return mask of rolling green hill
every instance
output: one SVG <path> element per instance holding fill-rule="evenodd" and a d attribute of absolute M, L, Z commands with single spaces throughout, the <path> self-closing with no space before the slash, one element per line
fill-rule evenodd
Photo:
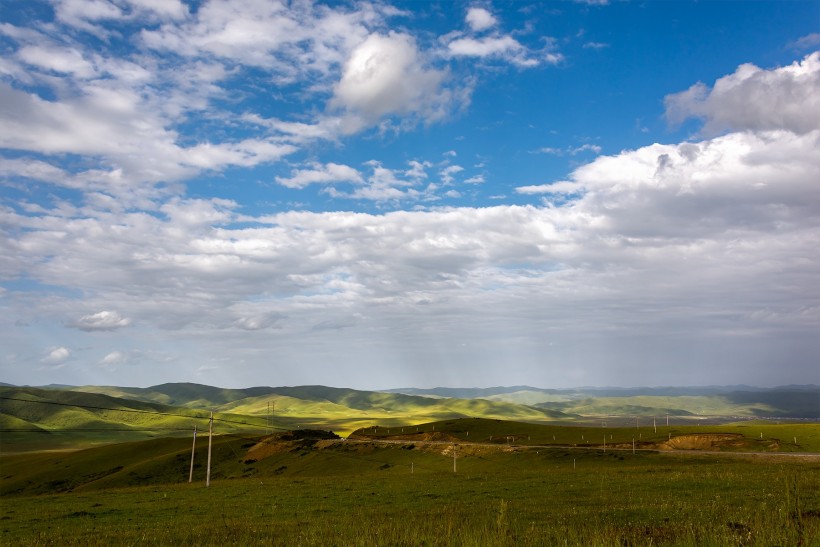
<path fill-rule="evenodd" d="M 449 399 L 321 386 L 271 387 L 256 387 L 244 389 L 223 389 L 197 384 L 181 383 L 177 384 L 164 384 L 147 388 L 133 388 L 90 386 L 71 388 L 75 391 L 102 394 L 188 408 L 211 409 L 220 412 L 248 415 L 265 416 L 268 411 L 268 404 L 272 405 L 276 424 L 284 427 L 297 426 L 328 427 L 342 434 L 367 424 L 377 423 L 388 424 L 413 423 L 441 419 L 476 416 L 490 418 L 541 421 L 568 420 L 573 416 L 559 410 L 535 407 L 506 401 L 493 401 L 481 399 Z"/>
<path fill-rule="evenodd" d="M 483 388 L 446 388 L 389 390 L 395 392 L 434 397 L 456 396 L 469 399 L 476 398 L 520 404 L 564 412 L 568 414 L 589 417 L 612 416 L 660 416 L 668 414 L 673 416 L 794 418 L 820 420 L 820 385 L 786 386 L 774 388 L 755 388 L 748 386 L 666 387 L 650 388 L 601 388 L 543 389 L 526 386 Z"/>
<path fill-rule="evenodd" d="M 704 388 L 700 395 L 695 388 L 666 388 L 546 390 L 524 386 L 507 388 L 414 390 L 417 394 L 366 391 L 322 386 L 262 387 L 227 389 L 191 383 L 170 383 L 144 388 L 101 386 L 31 388 L 0 386 L 0 428 L 3 432 L 1 451 L 63 448 L 172 435 L 189 435 L 192 427 L 206 428 L 208 411 L 217 412 L 218 432 L 264 433 L 269 430 L 305 428 L 328 429 L 344 436 L 357 429 L 374 426 L 395 427 L 460 418 L 480 418 L 538 423 L 591 424 L 603 422 L 615 427 L 654 419 L 664 422 L 668 415 L 679 425 L 707 420 L 715 423 L 757 417 L 817 419 L 820 414 L 820 389 L 815 386 L 792 386 L 768 390 L 754 389 L 739 391 L 734 388 Z M 444 397 L 449 393 L 477 396 L 472 398 Z"/>
<path fill-rule="evenodd" d="M 396 425 L 463 417 L 479 417 L 543 422 L 571 419 L 565 412 L 506 402 L 477 399 L 444 399 L 320 386 L 234 389 L 223 389 L 198 384 L 182 383 L 139 388 L 92 386 L 48 389 L 11 387 L 0 388 L 0 416 L 5 417 L 2 451 L 68 447 L 171 435 L 189 435 L 195 424 L 201 429 L 207 426 L 207 412 L 213 410 L 217 415 L 219 432 L 249 431 L 258 433 L 268 430 L 308 427 L 330 429 L 344 435 L 360 427 L 373 424 Z M 275 414 L 268 419 L 269 404 Z"/>
<path fill-rule="evenodd" d="M 138 439 L 172 436 L 190 436 L 195 425 L 201 430 L 208 428 L 208 412 L 155 403 L 120 398 L 102 394 L 58 389 L 42 389 L 26 387 L 0 387 L 0 450 L 4 452 L 72 448 Z M 234 432 L 248 430 L 264 432 L 264 419 L 234 414 L 216 413 L 214 417 L 220 432 Z"/>
<path fill-rule="evenodd" d="M 687 426 L 629 428 L 580 427 L 466 418 L 424 423 L 409 427 L 370 427 L 356 431 L 347 441 L 331 433 L 315 430 L 299 430 L 268 435 L 220 434 L 213 438 L 212 479 L 217 480 L 252 477 L 262 479 L 283 475 L 295 477 L 349 475 L 407 465 L 412 461 L 418 471 L 431 470 L 446 471 L 452 463 L 452 447 L 456 445 L 462 468 L 479 467 L 497 460 L 502 468 L 519 459 L 552 457 L 591 458 L 629 456 L 645 457 L 649 452 L 708 450 L 715 452 L 820 453 L 820 428 L 811 424 L 742 423 L 717 426 Z M 187 482 L 190 470 L 192 445 L 191 438 L 167 437 L 114 444 L 73 451 L 1 455 L 0 495 L 76 492 L 159 484 L 178 484 Z M 193 479 L 198 482 L 204 481 L 208 439 L 201 437 L 196 442 Z M 631 450 L 633 440 L 637 440 L 637 454 Z"/>
<path fill-rule="evenodd" d="M 72 390 L 182 407 L 259 414 L 267 413 L 267 404 L 278 402 L 282 414 L 302 418 L 316 417 L 383 418 L 391 419 L 401 414 L 407 419 L 467 416 L 499 417 L 508 419 L 557 420 L 580 416 L 630 415 L 717 416 L 820 419 L 820 386 L 789 386 L 767 389 L 744 386 L 702 387 L 541 389 L 528 386 L 481 388 L 450 388 L 391 390 L 378 392 L 322 386 L 268 387 L 255 387 L 243 389 L 225 389 L 190 383 L 169 383 L 147 388 L 84 386 Z M 480 400 L 485 403 L 468 402 Z"/>

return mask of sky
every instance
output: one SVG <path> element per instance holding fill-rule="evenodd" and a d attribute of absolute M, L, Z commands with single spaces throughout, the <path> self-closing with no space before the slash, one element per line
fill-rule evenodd
<path fill-rule="evenodd" d="M 230 387 L 319 384 L 364 389 L 530 385 L 545 388 L 616 386 L 780 385 L 820 382 L 820 1 L 496 1 L 330 2 L 257 0 L 6 0 L 0 3 L 0 380 L 7 383 L 144 386 L 180 381 Z"/>

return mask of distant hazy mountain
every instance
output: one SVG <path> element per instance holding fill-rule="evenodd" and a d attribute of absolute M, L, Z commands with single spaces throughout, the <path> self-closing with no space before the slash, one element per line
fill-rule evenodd
<path fill-rule="evenodd" d="M 820 387 L 812 385 L 804 386 L 787 386 L 775 388 L 761 388 L 743 385 L 725 386 L 669 387 L 587 387 L 552 389 L 547 389 L 528 386 L 518 386 L 479 388 L 455 388 L 439 387 L 426 389 L 414 388 L 403 388 L 384 390 L 386 392 L 441 397 L 477 398 L 524 392 L 530 392 L 577 397 L 598 396 L 639 396 L 643 395 L 664 396 L 705 396 L 739 391 L 756 392 L 763 392 L 771 390 L 817 391 Z"/>
<path fill-rule="evenodd" d="M 378 392 L 315 385 L 311 386 L 253 387 L 242 389 L 228 389 L 193 383 L 167 383 L 146 388 L 99 386 L 32 388 L 0 387 L 0 393 L 7 397 L 11 394 L 26 393 L 39 399 L 89 406 L 109 407 L 113 405 L 134 409 L 178 408 L 201 411 L 212 411 L 248 416 L 266 416 L 271 408 L 281 424 L 295 423 L 329 424 L 340 430 L 370 423 L 403 424 L 459 417 L 479 417 L 528 421 L 571 421 L 601 417 L 656 416 L 669 415 L 681 417 L 758 417 L 820 419 L 820 386 L 790 386 L 768 389 L 739 386 L 545 389 L 528 386 L 469 388 L 398 389 Z M 2 400 L 0 416 L 6 415 L 6 428 L 18 429 L 26 425 L 48 429 L 92 424 L 96 427 L 108 427 L 120 419 L 89 409 L 82 411 L 56 406 L 38 406 L 36 417 L 27 414 L 34 406 Z"/>
<path fill-rule="evenodd" d="M 433 388 L 429 389 L 407 388 L 387 390 L 392 393 L 402 393 L 432 397 L 456 397 L 468 399 L 475 398 L 516 403 L 583 416 L 604 415 L 652 415 L 669 414 L 677 416 L 717 416 L 788 417 L 808 419 L 820 419 L 820 385 L 794 385 L 771 388 L 761 388 L 743 385 L 727 386 L 679 387 L 641 387 L 631 388 L 609 387 L 586 387 L 566 389 L 545 389 L 528 386 L 520 386 L 481 388 Z"/>

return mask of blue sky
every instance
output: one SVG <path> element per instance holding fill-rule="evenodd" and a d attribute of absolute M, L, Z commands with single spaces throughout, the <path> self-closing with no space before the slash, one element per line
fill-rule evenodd
<path fill-rule="evenodd" d="M 316 384 L 370 388 L 531 384 L 542 387 L 818 383 L 820 192 L 820 3 L 808 2 L 327 2 L 130 0 L 11 0 L 0 7 L 0 380 L 15 383 L 152 385 L 173 380 L 225 386 Z"/>

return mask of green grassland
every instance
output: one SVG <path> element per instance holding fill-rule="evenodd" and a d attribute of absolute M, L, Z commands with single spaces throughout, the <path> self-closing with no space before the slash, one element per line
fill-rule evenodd
<path fill-rule="evenodd" d="M 791 404 L 777 393 L 720 395 L 674 394 L 588 397 L 520 392 L 461 399 L 371 392 L 314 386 L 228 390 L 193 384 L 168 384 L 151 388 L 76 388 L 44 389 L 0 386 L 0 544 L 17 545 L 251 545 L 781 545 L 820 546 L 820 425 L 811 421 L 739 420 L 730 417 L 786 416 L 793 411 L 811 414 L 816 392 L 797 392 Z M 208 412 L 215 411 L 210 488 L 205 488 Z M 194 447 L 193 483 L 189 484 L 193 426 L 201 432 Z M 351 436 L 346 441 L 317 428 Z M 275 416 L 269 421 L 268 404 L 275 405 Z M 667 427 L 664 413 L 674 415 Z"/>
<path fill-rule="evenodd" d="M 45 450 L 70 449 L 133 440 L 172 436 L 190 436 L 195 425 L 201 431 L 208 428 L 209 412 L 169 406 L 163 404 L 117 398 L 107 395 L 61 390 L 9 387 L 0 387 L 0 453 Z M 263 432 L 266 424 L 264 417 L 217 413 L 215 417 L 223 433 L 252 430 Z"/>
<path fill-rule="evenodd" d="M 817 390 L 775 390 L 758 393 L 740 392 L 718 395 L 636 395 L 629 391 L 622 397 L 606 396 L 590 398 L 585 395 L 526 390 L 490 395 L 485 398 L 447 398 L 364 391 L 321 386 L 227 389 L 187 383 L 140 388 L 87 386 L 75 388 L 48 389 L 0 387 L 0 452 L 67 448 L 172 435 L 188 435 L 194 425 L 204 429 L 208 412 L 214 410 L 228 432 L 248 431 L 263 432 L 270 427 L 283 429 L 308 428 L 330 429 L 344 436 L 356 430 L 376 425 L 388 428 L 458 418 L 482 418 L 543 424 L 608 425 L 610 436 L 621 430 L 615 442 L 628 442 L 631 425 L 637 420 L 641 428 L 637 435 L 643 435 L 651 420 L 664 425 L 669 414 L 676 430 L 663 430 L 664 434 L 686 432 L 709 423 L 722 423 L 759 415 L 808 415 L 820 406 Z M 602 442 L 601 432 L 581 440 L 586 443 Z M 797 434 L 780 438 L 784 442 L 796 436 L 802 442 L 807 436 Z M 268 409 L 274 409 L 273 421 L 269 421 Z M 36 404 L 12 399 L 41 402 Z M 764 437 L 771 437 L 763 427 Z M 551 401 L 535 403 L 545 398 Z"/>
<path fill-rule="evenodd" d="M 544 446 L 555 445 L 586 448 L 592 447 L 631 448 L 634 440 L 636 448 L 671 450 L 699 449 L 703 450 L 745 452 L 795 452 L 820 454 L 820 425 L 811 423 L 787 423 L 777 424 L 766 421 L 749 421 L 716 425 L 660 425 L 653 427 L 651 423 L 638 427 L 571 426 L 482 419 L 447 420 L 431 423 L 365 427 L 350 434 L 353 438 L 396 440 L 428 437 L 437 432 L 444 435 L 444 439 L 464 442 L 529 446 Z M 698 443 L 698 437 L 719 437 L 723 435 L 737 438 Z M 691 438 L 692 443 L 678 442 Z"/>
<path fill-rule="evenodd" d="M 217 418 L 253 424 L 259 432 L 271 425 L 283 429 L 306 427 L 331 429 L 343 435 L 369 424 L 398 424 L 409 420 L 420 422 L 467 416 L 534 421 L 565 421 L 573 418 L 562 412 L 505 402 L 476 399 L 441 399 L 316 386 L 231 390 L 193 384 L 166 384 L 149 388 L 124 388 L 91 386 L 67 389 L 49 389 L 0 387 L 0 428 L 4 431 L 0 451 L 63 448 L 106 442 L 155 437 L 161 435 L 186 434 L 196 425 L 202 429 L 209 411 L 217 412 Z M 274 421 L 269 422 L 267 417 L 269 406 L 274 410 Z"/>
<path fill-rule="evenodd" d="M 536 403 L 535 407 L 560 411 L 579 415 L 630 416 L 638 415 L 645 416 L 670 414 L 674 416 L 724 416 L 747 417 L 773 416 L 812 417 L 817 418 L 820 413 L 820 400 L 816 392 L 795 392 L 793 393 L 779 393 L 775 396 L 765 393 L 699 396 L 659 396 L 645 395 L 641 396 L 584 398 L 570 401 Z"/>
<path fill-rule="evenodd" d="M 215 478 L 235 478 L 289 474 L 355 472 L 368 461 L 365 456 L 370 452 L 413 455 L 401 461 L 407 467 L 414 458 L 420 471 L 431 461 L 440 466 L 440 455 L 458 445 L 456 452 L 476 461 L 514 453 L 565 454 L 584 459 L 588 454 L 635 457 L 646 451 L 670 452 L 674 451 L 729 453 L 802 454 L 814 454 L 820 461 L 820 426 L 809 424 L 787 424 L 749 423 L 709 426 L 636 429 L 572 427 L 480 419 L 458 419 L 396 427 L 370 427 L 357 431 L 347 440 L 320 440 L 309 429 L 263 436 L 221 432 L 214 437 L 212 470 Z M 191 433 L 186 437 L 168 437 L 136 442 L 111 444 L 86 449 L 14 454 L 1 456 L 0 494 L 35 494 L 181 482 L 187 480 L 193 443 Z M 207 436 L 199 434 L 194 460 L 194 474 L 201 480 L 206 459 Z M 706 444 L 677 443 L 685 439 L 708 440 Z M 378 464 L 400 465 L 394 460 L 377 460 Z M 281 435 L 296 436 L 296 440 L 282 441 Z"/>
<path fill-rule="evenodd" d="M 101 545 L 120 544 L 185 545 L 633 545 L 820 545 L 820 458 L 795 456 L 682 455 L 655 451 L 604 451 L 600 449 L 474 444 L 461 441 L 437 443 L 410 442 L 377 443 L 312 438 L 312 431 L 268 437 L 219 436 L 214 439 L 211 487 L 204 488 L 206 441 L 198 440 L 193 484 L 187 484 L 191 451 L 191 439 L 165 438 L 67 452 L 1 456 L 0 461 L 0 543 L 11 545 Z M 496 437 L 515 432 L 529 435 L 533 443 L 553 434 L 529 424 L 486 421 L 456 420 L 419 425 L 451 437 L 479 432 Z M 557 437 L 562 429 L 569 438 L 582 429 L 553 427 Z M 379 428 L 380 440 L 399 440 Z M 453 471 L 453 443 L 458 469 Z"/>
<path fill-rule="evenodd" d="M 344 434 L 364 425 L 377 421 L 385 423 L 398 423 L 402 420 L 427 421 L 456 417 L 475 416 L 490 418 L 542 421 L 568 420 L 574 417 L 561 411 L 508 402 L 474 399 L 438 398 L 320 386 L 275 387 L 260 387 L 237 390 L 216 388 L 195 384 L 165 384 L 148 388 L 126 388 L 91 386 L 77 387 L 72 390 L 175 405 L 186 408 L 208 408 L 219 412 L 249 415 L 266 415 L 271 404 L 277 417 L 287 425 L 294 424 L 329 427 Z"/>

